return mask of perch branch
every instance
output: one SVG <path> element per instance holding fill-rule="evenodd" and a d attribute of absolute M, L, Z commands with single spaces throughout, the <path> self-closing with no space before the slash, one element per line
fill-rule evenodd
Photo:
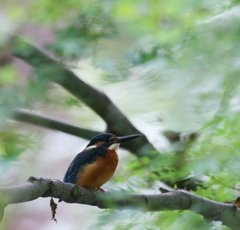
<path fill-rule="evenodd" d="M 121 191 L 108 192 L 104 194 L 100 192 L 96 192 L 96 196 L 92 194 L 90 190 L 74 185 L 75 184 L 64 183 L 58 180 L 53 180 L 45 178 L 39 178 L 31 177 L 26 184 L 14 187 L 0 188 L 0 195 L 2 202 L 4 199 L 4 204 L 2 207 L 13 204 L 34 200 L 40 197 L 50 197 L 59 198 L 68 203 L 76 203 L 95 206 L 104 209 L 110 208 L 123 209 L 140 209 L 143 211 L 187 210 L 197 213 L 203 216 L 206 221 L 220 221 L 225 225 L 233 229 L 240 229 L 240 210 L 235 205 L 222 203 L 210 200 L 193 194 L 185 190 L 176 190 L 155 195 L 137 194 L 132 194 Z"/>

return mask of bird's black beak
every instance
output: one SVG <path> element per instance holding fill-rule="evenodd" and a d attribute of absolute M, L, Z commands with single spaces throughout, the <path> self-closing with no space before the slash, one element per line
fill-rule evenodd
<path fill-rule="evenodd" d="M 131 135 L 119 137 L 116 138 L 118 139 L 113 140 L 113 143 L 120 143 L 134 139 L 140 137 L 144 135 L 138 134 L 135 135 Z"/>

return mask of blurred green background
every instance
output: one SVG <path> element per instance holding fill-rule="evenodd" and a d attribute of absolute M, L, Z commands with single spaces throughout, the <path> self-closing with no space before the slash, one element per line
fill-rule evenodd
<path fill-rule="evenodd" d="M 240 58 L 240 8 L 238 0 L 191 1 L 185 0 L 172 1 L 142 0 L 110 0 L 26 1 L 2 0 L 0 12 L 0 152 L 0 183 L 2 187 L 18 185 L 26 182 L 30 175 L 61 179 L 73 157 L 86 146 L 87 140 L 63 133 L 15 121 L 10 118 L 16 109 L 33 112 L 40 115 L 47 115 L 74 125 L 103 132 L 106 128 L 104 122 L 87 106 L 56 84 L 48 82 L 49 78 L 38 78 L 39 72 L 22 60 L 11 57 L 11 52 L 21 45 L 12 38 L 13 34 L 38 47 L 65 64 L 87 83 L 105 92 L 140 131 L 146 135 L 159 152 L 154 161 L 146 156 L 140 159 L 126 151 L 119 149 L 120 163 L 114 177 L 103 187 L 107 189 L 125 189 L 135 193 L 157 194 L 159 186 L 166 186 L 160 181 L 167 178 L 173 181 L 191 175 L 202 179 L 207 189 L 199 187 L 194 193 L 209 199 L 224 202 L 236 200 L 240 189 L 239 177 L 240 157 L 240 92 L 239 88 Z M 148 213 L 133 211 L 118 211 L 112 210 L 102 211 L 95 207 L 61 203 L 57 210 L 57 226 L 51 219 L 49 199 L 39 199 L 32 202 L 8 206 L 0 229 L 32 229 L 39 230 L 52 229 L 129 229 L 133 230 L 172 229 L 229 229 L 218 222 L 206 223 L 202 216 L 186 211 L 175 211 Z M 161 178 L 153 172 L 159 171 L 164 167 L 170 169 L 167 173 L 161 172 Z M 49 73 L 48 65 L 40 74 Z M 172 140 L 171 135 L 179 136 L 179 140 Z"/>

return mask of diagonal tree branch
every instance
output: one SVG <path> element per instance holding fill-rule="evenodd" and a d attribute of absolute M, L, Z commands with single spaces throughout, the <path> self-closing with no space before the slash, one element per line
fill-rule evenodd
<path fill-rule="evenodd" d="M 40 197 L 50 197 L 59 198 L 68 203 L 76 203 L 90 205 L 105 209 L 109 208 L 124 209 L 137 209 L 139 208 L 143 211 L 187 210 L 200 214 L 208 221 L 220 221 L 225 225 L 233 229 L 240 229 L 240 210 L 235 205 L 216 202 L 193 194 L 184 190 L 176 190 L 169 192 L 164 189 L 163 194 L 154 195 L 136 194 L 132 194 L 120 191 L 108 192 L 104 194 L 101 192 L 96 192 L 96 196 L 92 194 L 90 190 L 74 185 L 75 184 L 64 183 L 58 180 L 53 180 L 45 178 L 39 178 L 31 177 L 28 181 L 28 183 L 18 186 L 6 188 L 0 188 L 0 196 L 2 203 L 0 213 L 4 214 L 2 208 L 10 204 L 14 204 L 34 200 Z"/>
<path fill-rule="evenodd" d="M 40 116 L 35 114 L 23 111 L 15 111 L 15 112 L 12 117 L 14 119 L 18 121 L 24 122 L 42 127 L 44 127 L 60 131 L 80 137 L 88 140 L 99 133 L 98 131 L 88 130 L 90 129 L 85 129 L 75 126 L 62 122 L 52 119 L 52 118 Z M 191 177 L 192 178 L 187 178 L 180 180 L 177 181 L 173 183 L 169 181 L 163 181 L 172 188 L 175 184 L 179 188 L 187 188 L 185 189 L 196 191 L 198 186 L 202 186 L 202 181 L 196 179 Z M 121 148 L 125 148 L 125 146 L 121 144 Z M 159 173 L 158 176 L 160 176 Z"/>
<path fill-rule="evenodd" d="M 118 136 L 122 136 L 128 134 L 141 133 L 128 119 L 122 112 L 111 100 L 105 93 L 89 85 L 83 81 L 70 70 L 66 68 L 60 63 L 55 60 L 35 47 L 21 40 L 17 41 L 19 42 L 23 48 L 20 48 L 13 50 L 13 54 L 17 57 L 27 62 L 38 69 L 39 78 L 40 77 L 46 80 L 52 81 L 57 83 L 71 93 L 77 98 L 81 100 L 100 116 L 107 124 L 107 132 L 111 132 Z M 127 143 L 124 144 L 126 148 L 140 156 L 147 153 L 150 157 L 152 152 L 157 150 L 152 145 L 147 139 L 145 135 L 141 140 L 134 139 L 131 143 Z"/>
<path fill-rule="evenodd" d="M 110 132 L 120 136 L 128 134 L 140 133 L 114 103 L 110 99 L 105 93 L 89 85 L 83 81 L 70 70 L 66 68 L 60 63 L 55 60 L 35 47 L 21 40 L 18 40 L 22 48 L 17 48 L 13 50 L 13 54 L 37 68 L 39 77 L 45 80 L 56 82 L 82 101 L 92 109 L 106 122 L 107 126 L 106 132 Z M 146 155 L 154 160 L 155 153 L 160 154 L 148 140 L 144 135 L 142 138 L 135 139 L 130 142 L 126 142 L 121 145 L 121 147 L 125 148 L 134 153 L 140 157 Z M 197 186 L 202 182 L 195 178 L 188 178 L 174 183 L 167 181 L 163 181 L 167 184 L 171 186 L 178 184 L 179 188 L 185 188 L 189 190 L 196 190 Z M 29 113 L 28 116 L 30 124 L 33 119 Z M 28 120 L 22 117 L 26 123 Z M 19 114 L 15 116 L 19 118 Z M 56 129 L 59 128 L 55 126 Z"/>
<path fill-rule="evenodd" d="M 83 138 L 87 140 L 91 139 L 94 136 L 98 135 L 101 132 L 82 128 L 60 121 L 47 117 L 38 115 L 24 111 L 15 111 L 12 117 L 14 119 L 18 121 L 24 122 L 42 127 L 43 127 L 60 131 L 73 135 Z M 121 145 L 121 148 L 124 148 L 124 145 Z"/>
<path fill-rule="evenodd" d="M 24 122 L 43 127 L 60 131 L 86 139 L 90 139 L 100 133 L 98 132 L 100 131 L 95 131 L 74 126 L 70 124 L 64 123 L 65 122 L 55 120 L 51 118 L 42 116 L 27 112 L 23 111 L 15 111 L 12 117 L 14 119 L 18 121 Z"/>

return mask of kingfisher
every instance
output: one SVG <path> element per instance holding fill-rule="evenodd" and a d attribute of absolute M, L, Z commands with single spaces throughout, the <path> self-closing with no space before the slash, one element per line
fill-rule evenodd
<path fill-rule="evenodd" d="M 101 133 L 91 139 L 89 143 L 83 151 L 76 155 L 76 156 L 71 163 L 66 172 L 63 181 L 67 183 L 72 183 L 82 187 L 89 188 L 94 195 L 94 189 L 105 191 L 101 186 L 107 182 L 113 175 L 115 171 L 118 164 L 118 156 L 117 151 L 121 143 L 127 141 L 143 136 L 140 134 L 131 135 L 119 137 L 115 135 L 110 133 Z"/>

